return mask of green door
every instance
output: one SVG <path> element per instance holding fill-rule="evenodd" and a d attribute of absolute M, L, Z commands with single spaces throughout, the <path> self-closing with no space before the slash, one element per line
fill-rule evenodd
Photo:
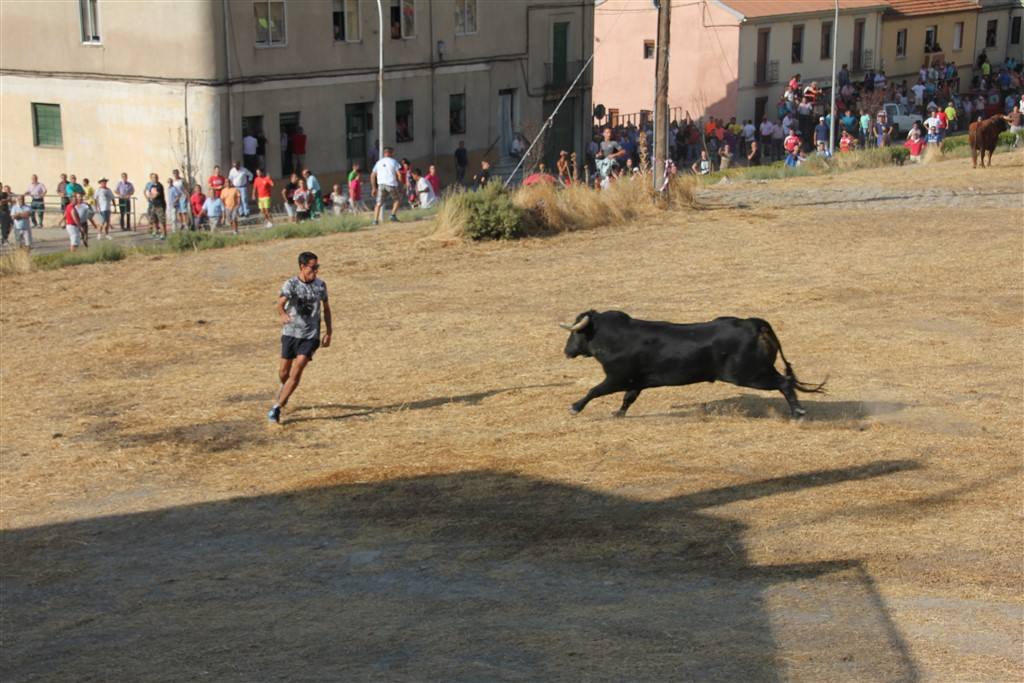
<path fill-rule="evenodd" d="M 553 25 L 552 79 L 554 85 L 564 85 L 568 83 L 568 44 L 569 22 L 558 22 Z"/>
<path fill-rule="evenodd" d="M 358 161 L 365 167 L 367 160 L 367 153 L 368 109 L 372 106 L 365 103 L 357 103 L 355 104 L 346 104 L 346 151 L 349 162 Z"/>

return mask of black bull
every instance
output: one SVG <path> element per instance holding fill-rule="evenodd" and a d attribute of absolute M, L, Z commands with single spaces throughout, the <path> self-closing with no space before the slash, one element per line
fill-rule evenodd
<path fill-rule="evenodd" d="M 594 398 L 618 392 L 626 392 L 616 416 L 623 416 L 644 388 L 721 381 L 752 388 L 781 391 L 788 403 L 792 416 L 798 418 L 805 414 L 795 392 L 824 393 L 824 383 L 814 386 L 798 381 L 772 328 L 766 321 L 756 318 L 721 317 L 709 322 L 686 324 L 637 320 L 620 311 L 591 312 L 579 313 L 573 325 L 561 324 L 571 331 L 565 349 L 568 358 L 581 356 L 597 358 L 607 377 L 571 406 L 571 413 L 577 414 Z M 777 353 L 785 365 L 785 374 L 779 373 L 774 367 Z"/>

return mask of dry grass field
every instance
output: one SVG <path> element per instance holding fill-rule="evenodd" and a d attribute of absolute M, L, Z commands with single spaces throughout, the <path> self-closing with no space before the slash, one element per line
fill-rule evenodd
<path fill-rule="evenodd" d="M 992 169 L 972 171 L 968 160 L 763 183 L 732 183 L 703 191 L 707 209 L 518 243 L 456 244 L 428 237 L 426 224 L 21 275 L 2 279 L 2 430 L 2 680 L 174 681 L 381 680 L 1022 681 L 1022 448 L 1024 364 L 1024 155 L 999 154 Z M 577 418 L 567 408 L 603 375 L 594 360 L 563 357 L 566 334 L 555 325 L 587 309 L 620 308 L 640 318 L 697 321 L 730 314 L 770 320 L 801 380 L 830 379 L 828 396 L 804 396 L 807 420 L 790 422 L 782 395 L 720 384 L 647 390 L 623 420 L 609 417 L 621 396 L 597 399 Z M 335 342 L 318 353 L 279 428 L 267 428 L 264 417 L 277 386 L 275 292 L 304 248 L 319 253 L 336 317 Z"/>

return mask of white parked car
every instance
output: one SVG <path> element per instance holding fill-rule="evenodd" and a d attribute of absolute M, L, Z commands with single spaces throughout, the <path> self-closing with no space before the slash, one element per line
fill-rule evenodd
<path fill-rule="evenodd" d="M 899 103 L 884 103 L 883 108 L 886 113 L 888 122 L 894 127 L 894 133 L 908 131 L 912 128 L 914 123 L 921 120 L 921 116 L 917 114 L 912 114 L 907 106 Z"/>

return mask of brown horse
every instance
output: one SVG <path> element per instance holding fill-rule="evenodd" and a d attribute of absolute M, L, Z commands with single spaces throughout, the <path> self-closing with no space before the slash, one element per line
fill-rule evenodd
<path fill-rule="evenodd" d="M 970 123 L 969 131 L 969 142 L 972 154 L 973 167 L 977 168 L 979 151 L 981 158 L 981 166 L 985 168 L 985 153 L 988 152 L 988 162 L 991 167 L 991 159 L 998 142 L 999 135 L 1008 129 L 1009 123 L 1008 118 L 1002 115 L 994 115 L 987 119 Z"/>

